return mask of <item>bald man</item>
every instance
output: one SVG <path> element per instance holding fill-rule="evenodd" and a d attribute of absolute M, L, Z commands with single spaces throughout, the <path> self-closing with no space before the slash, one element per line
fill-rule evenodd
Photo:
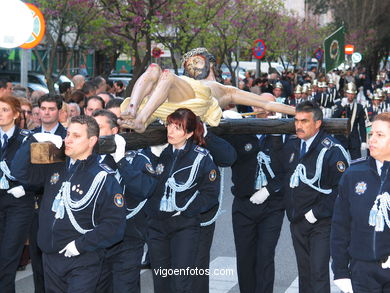
<path fill-rule="evenodd" d="M 79 74 L 75 75 L 72 79 L 72 81 L 74 85 L 74 90 L 81 90 L 85 82 L 85 77 L 82 75 Z"/>
<path fill-rule="evenodd" d="M 238 277 L 240 292 L 272 292 L 273 288 L 275 271 L 274 262 L 275 249 L 279 238 L 284 216 L 283 197 L 276 179 L 281 176 L 281 163 L 278 159 L 279 153 L 283 145 L 282 135 L 233 135 L 224 137 L 235 149 L 237 153 L 237 159 L 232 168 L 232 180 L 233 184 L 232 191 L 234 198 L 232 209 L 232 218 L 237 260 Z M 254 111 L 258 113 L 256 118 L 266 118 L 275 114 L 260 107 L 254 106 Z M 262 100 L 274 102 L 276 97 L 268 93 L 263 93 Z"/>

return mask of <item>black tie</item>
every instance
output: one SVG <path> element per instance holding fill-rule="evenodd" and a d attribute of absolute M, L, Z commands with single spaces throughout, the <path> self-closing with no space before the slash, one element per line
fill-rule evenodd
<path fill-rule="evenodd" d="M 8 137 L 4 132 L 3 139 L 3 143 L 1 148 L 3 152 L 7 147 L 8 143 Z"/>
<path fill-rule="evenodd" d="M 301 158 L 305 155 L 306 151 L 306 143 L 304 140 L 301 146 L 300 157 Z"/>

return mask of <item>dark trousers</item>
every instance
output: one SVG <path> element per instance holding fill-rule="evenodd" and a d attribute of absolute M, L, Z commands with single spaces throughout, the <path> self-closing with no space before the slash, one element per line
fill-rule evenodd
<path fill-rule="evenodd" d="M 63 255 L 58 253 L 48 254 L 43 253 L 44 276 L 45 282 L 45 289 L 47 293 L 60 293 L 64 292 L 69 293 L 95 293 L 97 284 L 101 271 L 101 267 L 103 256 L 100 252 L 97 251 L 91 252 L 84 253 L 78 256 L 68 258 Z"/>
<path fill-rule="evenodd" d="M 33 213 L 33 202 L 32 198 L 25 195 L 27 197 L 16 198 L 9 194 L 3 194 L 3 191 L 0 195 L 1 197 L 0 204 L 1 218 L 0 222 L 1 226 L 0 246 L 0 292 L 11 293 L 15 292 L 15 281 L 16 271 L 19 264 L 26 239 L 27 239 Z"/>
<path fill-rule="evenodd" d="M 205 271 L 209 269 L 210 259 L 210 251 L 213 239 L 215 228 L 215 222 L 209 225 L 201 227 L 200 232 L 200 238 L 198 252 L 196 258 L 195 264 L 196 268 L 201 269 Z M 209 293 L 209 274 L 200 274 L 193 277 L 193 293 Z M 206 222 L 213 218 L 218 208 L 218 206 L 207 212 L 201 215 L 201 222 Z"/>
<path fill-rule="evenodd" d="M 31 226 L 29 237 L 29 250 L 32 267 L 34 283 L 35 293 L 45 293 L 43 266 L 42 261 L 42 252 L 37 243 L 37 239 L 39 223 L 39 209 L 36 209 L 33 216 Z"/>
<path fill-rule="evenodd" d="M 329 293 L 330 291 L 329 269 L 330 251 L 330 237 L 331 219 L 329 218 L 319 220 L 313 224 L 309 223 L 305 218 L 301 220 L 290 224 L 292 239 L 297 261 L 299 280 L 299 293 Z"/>
<path fill-rule="evenodd" d="M 351 273 L 351 279 L 354 293 L 390 293 L 390 269 L 383 269 L 380 262 L 369 262 L 356 260 L 352 260 L 350 265 Z"/>
<path fill-rule="evenodd" d="M 143 211 L 141 211 L 132 218 L 127 220 L 126 226 L 126 230 L 124 238 L 121 242 L 107 249 L 106 249 L 103 263 L 101 276 L 97 288 L 97 293 L 140 293 L 140 274 L 142 258 L 144 249 L 144 245 L 146 241 L 147 225 L 146 220 L 146 216 Z"/>
<path fill-rule="evenodd" d="M 134 243 L 131 244 L 125 241 L 123 241 L 108 249 L 104 258 L 100 280 L 96 292 L 101 293 L 140 293 L 140 269 L 143 252 L 144 242 L 142 241 L 139 246 L 134 246 Z"/>
<path fill-rule="evenodd" d="M 148 219 L 148 244 L 154 283 L 154 293 L 188 293 L 193 292 L 193 288 L 192 284 L 193 278 L 189 273 L 190 269 L 194 269 L 195 265 L 195 259 L 198 251 L 200 232 L 200 221 L 199 217 L 193 217 L 189 218 L 181 215 L 170 217 L 166 219 Z"/>
<path fill-rule="evenodd" d="M 274 263 L 275 249 L 279 238 L 284 216 L 284 210 L 279 208 L 275 209 L 269 206 L 267 202 L 261 205 L 256 205 L 250 202 L 248 198 L 235 198 L 233 203 L 232 212 L 233 230 L 236 249 L 237 263 L 237 268 L 240 291 L 242 293 L 260 293 L 273 292 L 275 269 Z"/>

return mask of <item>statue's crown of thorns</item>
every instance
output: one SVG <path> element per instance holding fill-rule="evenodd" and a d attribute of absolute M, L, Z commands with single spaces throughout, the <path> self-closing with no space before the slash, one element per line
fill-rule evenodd
<path fill-rule="evenodd" d="M 195 48 L 184 54 L 182 58 L 182 62 L 183 66 L 184 64 L 189 58 L 194 56 L 201 55 L 208 59 L 210 62 L 215 63 L 216 61 L 215 57 L 205 48 L 203 47 L 198 47 L 200 48 Z"/>

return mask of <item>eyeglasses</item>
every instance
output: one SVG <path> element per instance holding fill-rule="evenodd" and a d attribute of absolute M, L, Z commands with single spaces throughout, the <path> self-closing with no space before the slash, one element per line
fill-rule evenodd
<path fill-rule="evenodd" d="M 32 115 L 32 111 L 24 110 L 22 110 L 23 115 L 24 114 L 27 114 Z"/>

